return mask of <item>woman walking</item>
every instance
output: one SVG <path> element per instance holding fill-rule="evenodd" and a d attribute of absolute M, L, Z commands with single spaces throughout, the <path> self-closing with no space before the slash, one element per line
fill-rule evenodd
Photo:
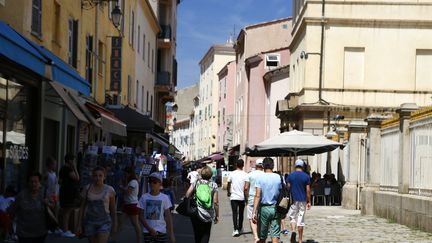
<path fill-rule="evenodd" d="M 218 185 L 210 179 L 213 177 L 212 169 L 208 166 L 204 166 L 200 171 L 201 179 L 198 179 L 195 183 L 191 184 L 186 194 L 186 198 L 197 198 L 198 203 L 198 210 L 199 212 L 197 216 L 191 217 L 194 233 L 195 239 L 195 243 L 207 243 L 209 242 L 212 223 L 213 220 L 215 224 L 218 223 L 219 217 Z M 201 194 L 205 194 L 206 192 L 211 193 L 207 197 L 211 199 L 208 206 L 200 203 L 200 198 L 207 198 L 206 195 L 198 195 Z M 205 190 L 207 186 L 211 190 Z M 204 187 L 202 189 L 198 187 Z"/>
<path fill-rule="evenodd" d="M 117 225 L 117 219 L 115 199 L 115 190 L 110 186 L 103 183 L 106 177 L 106 170 L 102 167 L 96 167 L 92 172 L 92 183 L 84 188 L 82 195 L 85 199 L 80 208 L 78 222 L 77 233 L 86 237 L 88 237 L 90 243 L 107 243 L 111 231 L 116 233 Z"/>
<path fill-rule="evenodd" d="M 126 172 L 127 182 L 128 182 L 127 186 L 123 188 L 124 190 L 124 204 L 123 211 L 128 217 L 135 230 L 136 236 L 136 243 L 141 243 L 141 229 L 138 217 L 140 210 L 137 206 L 138 202 L 138 197 L 139 185 L 135 171 L 132 167 L 128 167 L 125 172 Z"/>
<path fill-rule="evenodd" d="M 19 243 L 44 243 L 47 233 L 45 210 L 47 200 L 44 197 L 44 193 L 41 187 L 41 174 L 37 172 L 29 174 L 28 181 L 28 189 L 24 189 L 21 193 L 19 193 L 11 209 L 12 214 L 16 215 L 17 226 L 16 230 L 19 239 Z"/>

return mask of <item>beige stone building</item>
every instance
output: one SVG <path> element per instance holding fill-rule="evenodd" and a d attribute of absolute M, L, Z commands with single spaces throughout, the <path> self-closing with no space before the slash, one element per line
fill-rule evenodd
<path fill-rule="evenodd" d="M 337 174 L 339 180 L 348 182 L 343 187 L 343 206 L 350 208 L 360 208 L 361 190 L 370 186 L 366 182 L 373 172 L 361 170 L 361 165 L 368 161 L 368 156 L 375 156 L 376 151 L 367 151 L 366 123 L 362 121 L 372 113 L 385 114 L 394 112 L 403 103 L 415 103 L 420 106 L 430 105 L 432 90 L 431 80 L 432 76 L 432 34 L 432 1 L 423 1 L 407 0 L 402 2 L 389 0 L 373 1 L 343 1 L 329 0 L 325 1 L 297 0 L 293 3 L 293 40 L 290 46 L 291 53 L 290 82 L 289 90 L 283 106 L 278 107 L 278 114 L 281 119 L 281 129 L 286 130 L 294 128 L 318 134 L 341 134 L 345 132 L 344 125 L 350 123 L 345 137 L 349 142 L 343 153 L 334 152 L 331 156 L 323 155 L 310 161 L 312 169 L 324 173 L 329 172 Z M 392 207 L 391 203 L 387 205 L 381 205 L 381 213 L 385 207 Z M 344 120 L 334 119 L 342 117 L 336 115 L 344 115 Z M 409 189 L 403 189 L 403 194 Z"/>
<path fill-rule="evenodd" d="M 229 62 L 235 60 L 235 54 L 232 42 L 228 42 L 224 44 L 216 44 L 209 48 L 209 49 L 200 61 L 200 69 L 199 92 L 196 101 L 198 104 L 195 108 L 194 114 L 193 129 L 193 150 L 191 153 L 191 160 L 200 159 L 213 153 L 216 152 L 218 142 L 217 139 L 218 119 L 219 85 L 218 72 Z"/>

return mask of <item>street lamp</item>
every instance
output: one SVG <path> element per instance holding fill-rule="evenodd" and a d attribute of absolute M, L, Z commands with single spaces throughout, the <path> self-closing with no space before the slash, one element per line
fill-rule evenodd
<path fill-rule="evenodd" d="M 122 13 L 120 8 L 118 5 L 118 0 L 82 0 L 81 3 L 82 9 L 84 9 L 88 10 L 93 8 L 100 4 L 112 2 L 115 2 L 116 4 L 114 8 L 111 12 L 112 20 L 113 25 L 117 28 L 120 24 L 122 16 Z"/>
<path fill-rule="evenodd" d="M 112 19 L 113 25 L 117 28 L 120 24 L 122 16 L 122 14 L 121 10 L 117 4 L 112 11 L 111 16 L 112 14 Z"/>

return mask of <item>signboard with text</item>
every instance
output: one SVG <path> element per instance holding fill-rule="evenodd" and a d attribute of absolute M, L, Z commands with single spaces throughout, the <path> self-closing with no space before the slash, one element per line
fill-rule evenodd
<path fill-rule="evenodd" d="M 122 55 L 122 37 L 112 37 L 112 42 L 111 63 L 111 73 L 110 71 L 111 76 L 110 89 L 112 91 L 116 91 L 120 92 L 121 90 L 121 67 L 122 59 L 121 61 Z"/>

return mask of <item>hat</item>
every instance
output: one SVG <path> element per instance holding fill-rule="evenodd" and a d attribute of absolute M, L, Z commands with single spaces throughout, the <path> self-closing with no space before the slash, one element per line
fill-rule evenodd
<path fill-rule="evenodd" d="M 149 177 L 150 178 L 155 178 L 159 180 L 161 183 L 162 181 L 162 175 L 158 172 L 154 172 L 150 174 Z"/>
<path fill-rule="evenodd" d="M 301 159 L 299 159 L 295 161 L 295 166 L 298 167 L 304 167 L 304 161 Z"/>
<path fill-rule="evenodd" d="M 263 160 L 264 159 L 260 158 L 256 160 L 255 165 L 257 166 L 261 166 L 262 168 L 263 164 Z"/>

